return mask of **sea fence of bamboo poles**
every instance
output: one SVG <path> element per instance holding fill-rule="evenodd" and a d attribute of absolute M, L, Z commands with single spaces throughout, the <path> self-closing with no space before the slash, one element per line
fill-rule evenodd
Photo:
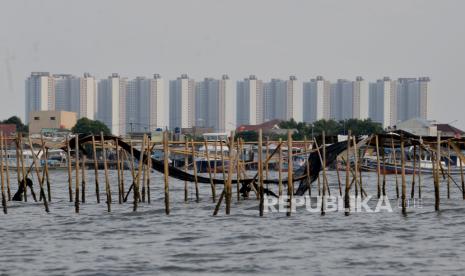
<path fill-rule="evenodd" d="M 163 190 L 165 214 L 169 215 L 171 210 L 170 189 L 171 182 L 170 167 L 175 165 L 169 156 L 176 155 L 181 156 L 184 161 L 180 169 L 193 176 L 193 181 L 184 181 L 184 202 L 189 203 L 188 191 L 191 186 L 195 191 L 195 202 L 200 202 L 199 169 L 197 159 L 206 161 L 206 173 L 209 180 L 210 199 L 214 206 L 213 215 L 217 215 L 223 205 L 226 216 L 232 213 L 233 203 L 243 200 L 258 200 L 258 216 L 264 216 L 265 210 L 266 191 L 275 189 L 278 196 L 287 195 L 287 217 L 292 214 L 295 193 L 294 158 L 301 156 L 307 158 L 312 154 L 317 154 L 322 169 L 317 172 L 311 171 L 312 164 L 306 164 L 304 177 L 309 195 L 312 196 L 312 174 L 316 172 L 318 195 L 323 197 L 320 207 L 322 216 L 326 214 L 326 198 L 332 194 L 327 175 L 327 145 L 324 131 L 318 144 L 317 139 L 298 141 L 293 141 L 292 132 L 288 130 L 286 142 L 282 140 L 272 141 L 259 130 L 257 142 L 246 142 L 231 132 L 228 139 L 216 141 L 196 141 L 189 139 L 182 141 L 169 141 L 169 134 L 166 130 L 161 141 L 154 142 L 146 135 L 136 141 L 129 138 L 130 152 L 122 147 L 122 139 L 115 137 L 109 139 L 102 133 L 93 136 L 87 144 L 90 150 L 84 151 L 77 135 L 72 138 L 67 136 L 62 144 L 51 146 L 43 136 L 39 138 L 20 134 L 14 137 L 6 137 L 0 132 L 0 174 L 2 205 L 3 213 L 7 214 L 12 201 L 26 201 L 30 200 L 42 202 L 45 211 L 50 212 L 54 202 L 48 162 L 49 150 L 55 146 L 63 149 L 66 156 L 67 188 L 69 202 L 73 202 L 75 213 L 82 211 L 80 207 L 91 200 L 85 196 L 94 193 L 96 202 L 100 204 L 100 186 L 104 184 L 105 201 L 108 213 L 112 211 L 112 204 L 125 204 L 132 194 L 132 210 L 137 211 L 140 204 L 151 204 L 151 186 L 161 183 L 151 182 L 152 170 L 152 154 L 155 149 L 162 152 L 163 171 L 158 172 L 163 174 Z M 397 138 L 373 135 L 365 147 L 361 148 L 358 140 L 349 129 L 346 142 L 346 149 L 336 159 L 338 195 L 343 196 L 345 215 L 349 216 L 354 207 L 350 202 L 351 193 L 362 199 L 367 196 L 366 187 L 373 185 L 376 189 L 378 198 L 387 196 L 386 149 L 393 150 L 395 173 L 394 174 L 396 197 L 401 199 L 402 214 L 407 215 L 407 185 L 410 185 L 410 198 L 414 198 L 416 188 L 418 197 L 421 198 L 422 188 L 425 184 L 422 175 L 421 163 L 416 157 L 418 152 L 420 157 L 426 152 L 432 156 L 434 197 L 434 209 L 440 211 L 440 186 L 443 179 L 447 184 L 447 198 L 451 198 L 451 193 L 458 190 L 465 201 L 465 184 L 463 166 L 465 157 L 459 148 L 464 145 L 463 141 L 447 137 L 443 139 L 439 131 L 435 141 L 419 139 L 412 143 L 412 138 L 406 138 L 402 134 Z M 369 147 L 376 154 L 376 182 L 372 183 L 362 180 L 362 160 Z M 413 145 L 413 173 L 407 182 L 405 152 L 406 145 Z M 117 177 L 118 200 L 113 201 L 109 171 L 111 166 L 116 169 Z M 456 154 L 460 171 L 460 184 L 455 181 L 451 175 L 451 154 Z M 270 170 L 277 170 L 277 186 L 269 185 Z M 28 165 L 24 157 L 25 151 L 31 151 L 32 163 Z M 126 170 L 130 171 L 131 184 L 124 185 Z M 222 179 L 222 190 L 218 195 L 216 178 Z M 38 184 L 39 194 L 38 200 L 31 182 Z M 248 154 L 257 148 L 257 158 L 249 158 Z M 108 156 L 111 151 L 116 156 L 116 160 L 109 160 Z M 94 183 L 87 182 L 89 174 L 93 174 Z M 446 169 L 442 164 L 442 160 L 448 160 Z M 250 183 L 240 182 L 245 179 L 253 179 Z M 134 147 L 139 149 L 138 156 L 133 152 Z M 396 156 L 396 148 L 400 148 L 400 156 Z M 255 197 L 249 197 L 250 192 L 255 193 Z M 139 160 L 136 168 L 135 159 Z M 285 146 L 287 152 L 282 151 Z M 16 174 L 15 178 L 10 175 Z"/>

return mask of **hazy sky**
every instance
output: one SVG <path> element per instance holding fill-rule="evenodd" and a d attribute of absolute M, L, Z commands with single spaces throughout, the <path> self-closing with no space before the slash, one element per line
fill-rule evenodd
<path fill-rule="evenodd" d="M 70 73 L 80 75 L 84 72 L 89 72 L 97 77 L 105 77 L 114 71 L 130 78 L 139 75 L 149 76 L 158 72 L 167 80 L 186 72 L 192 78 L 219 77 L 225 72 L 233 79 L 241 79 L 252 73 L 265 80 L 273 77 L 286 78 L 293 73 L 301 80 L 307 80 L 319 74 L 330 80 L 341 78 L 353 79 L 358 74 L 372 81 L 383 76 L 400 77 L 431 76 L 430 117 L 445 122 L 459 120 L 454 125 L 465 129 L 465 82 L 464 78 L 465 60 L 465 1 L 351 0 L 330 1 L 288 0 L 277 1 L 265 0 L 188 0 L 182 1 L 126 0 L 53 1 L 45 0 L 0 0 L 0 119 L 16 114 L 24 118 L 24 79 L 33 71 L 49 71 L 53 73 Z"/>

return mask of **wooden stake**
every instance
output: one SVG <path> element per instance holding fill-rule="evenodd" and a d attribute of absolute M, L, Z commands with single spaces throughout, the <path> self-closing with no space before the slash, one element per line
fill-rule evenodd
<path fill-rule="evenodd" d="M 391 147 L 393 152 L 394 164 L 395 175 L 396 191 L 396 197 L 399 198 L 399 193 L 398 176 L 397 165 L 396 152 L 394 146 L 394 142 L 392 136 L 391 139 Z"/>
<path fill-rule="evenodd" d="M 140 201 L 145 202 L 145 194 L 146 190 L 145 188 L 147 176 L 147 167 L 145 162 L 143 162 L 142 165 L 142 185 L 141 189 L 142 193 L 142 201 L 140 197 L 139 200 Z M 144 156 L 143 154 L 144 157 L 146 152 L 147 151 L 145 146 L 145 144 L 143 148 L 141 148 L 141 152 L 144 152 Z M 147 138 L 146 140 L 148 140 Z"/>
<path fill-rule="evenodd" d="M 278 153 L 278 194 L 280 198 L 282 195 L 283 190 L 282 183 L 282 146 L 280 146 Z M 279 144 L 282 145 L 282 138 L 279 138 Z"/>
<path fill-rule="evenodd" d="M 423 147 L 422 142 L 422 138 L 420 135 L 420 140 L 421 144 L 419 146 L 419 151 L 420 159 L 418 163 L 419 168 L 418 171 L 418 195 L 421 200 L 422 195 L 421 194 L 422 190 L 421 183 L 421 179 L 422 169 L 421 171 L 422 152 Z"/>
<path fill-rule="evenodd" d="M 186 140 L 184 145 L 185 145 L 184 151 L 185 149 L 184 158 L 184 170 L 187 174 L 188 170 L 189 161 L 188 156 L 189 146 L 189 142 L 190 141 Z M 184 201 L 187 202 L 188 200 L 188 181 L 184 181 Z"/>
<path fill-rule="evenodd" d="M 21 181 L 22 177 L 20 167 L 21 169 L 20 164 L 19 147 L 20 140 L 19 137 L 20 137 L 18 132 L 15 142 L 16 161 L 16 171 L 17 175 L 18 187 L 21 185 L 23 185 Z"/>
<path fill-rule="evenodd" d="M 416 169 L 416 145 L 414 145 L 414 152 L 413 157 L 414 155 L 413 162 L 413 169 L 412 180 L 411 195 L 412 200 L 414 197 L 415 185 Z"/>
<path fill-rule="evenodd" d="M 292 134 L 290 130 L 288 130 L 288 207 L 289 205 L 288 210 L 286 214 L 287 216 L 291 216 L 292 206 L 292 201 L 294 189 L 293 186 L 293 149 Z"/>
<path fill-rule="evenodd" d="M 6 160 L 6 175 L 7 187 L 7 191 L 8 201 L 11 201 L 11 193 L 10 182 L 9 167 L 9 163 L 8 146 L 6 138 L 4 141 L 4 148 Z"/>
<path fill-rule="evenodd" d="M 33 162 L 35 167 L 36 175 L 37 173 L 37 178 L 40 188 L 40 197 L 44 198 L 43 199 L 45 210 L 48 214 L 49 210 L 49 209 L 47 201 L 43 187 L 43 182 L 40 175 L 38 164 L 37 157 L 33 149 L 33 144 L 29 135 L 29 143 L 31 151 L 31 153 L 33 157 Z"/>
<path fill-rule="evenodd" d="M 4 141 L 4 139 L 3 132 L 0 132 L 0 167 L 1 183 L 1 187 L 2 205 L 4 214 L 6 214 L 8 213 L 7 208 L 7 200 L 5 192 L 4 181 L 4 163 L 5 157 L 3 149 Z M 5 160 L 8 162 L 8 159 Z"/>
<path fill-rule="evenodd" d="M 199 187 L 197 173 L 197 168 L 195 158 L 195 152 L 194 141 L 192 138 L 191 143 L 191 150 L 193 163 L 193 167 L 195 184 L 196 202 L 198 202 L 200 201 L 199 196 Z M 224 166 L 223 169 L 224 171 Z"/>
<path fill-rule="evenodd" d="M 377 160 L 377 196 L 379 199 L 381 195 L 381 191 L 380 174 L 381 174 L 380 167 L 380 161 L 379 150 L 378 135 L 376 135 L 375 138 L 376 147 L 376 151 L 377 155 L 376 154 Z"/>
<path fill-rule="evenodd" d="M 111 192 L 109 180 L 108 171 L 107 160 L 106 156 L 105 143 L 103 132 L 100 133 L 101 138 L 102 152 L 104 166 L 105 182 L 106 199 L 107 203 L 107 211 L 110 212 L 111 212 L 111 200 L 112 202 L 111 196 Z"/>
<path fill-rule="evenodd" d="M 450 176 L 451 170 L 450 162 L 451 158 L 450 149 L 450 143 L 448 143 L 448 157 L 447 172 L 449 176 Z M 447 198 L 450 199 L 450 177 L 448 177 L 447 178 Z"/>
<path fill-rule="evenodd" d="M 152 160 L 152 151 L 155 146 L 155 143 L 152 147 L 151 144 L 151 140 L 147 138 L 148 152 L 147 171 L 148 172 L 147 179 L 146 187 L 147 197 L 147 203 L 150 204 L 151 202 L 151 197 L 150 188 L 151 178 Z"/>
<path fill-rule="evenodd" d="M 339 168 L 339 157 L 336 157 L 336 170 L 338 182 L 339 194 L 342 198 L 342 184 Z"/>
<path fill-rule="evenodd" d="M 115 139 L 115 145 L 117 164 L 117 172 L 118 190 L 118 203 L 121 204 L 122 204 L 124 195 L 124 192 L 122 188 L 122 181 L 121 170 L 122 170 L 120 161 L 121 157 L 119 151 L 118 139 Z"/>
<path fill-rule="evenodd" d="M 228 177 L 226 193 L 226 214 L 229 215 L 230 213 L 231 204 L 232 200 L 232 178 L 234 163 L 233 157 L 234 143 L 234 133 L 235 132 L 231 131 L 229 147 L 228 155 L 229 153 L 228 173 Z"/>
<path fill-rule="evenodd" d="M 44 169 L 46 180 L 47 189 L 48 201 L 51 202 L 51 187 L 49 177 L 48 158 L 48 149 L 46 149 L 45 144 L 42 133 L 41 136 L 42 151 L 44 155 Z"/>
<path fill-rule="evenodd" d="M 82 157 L 82 166 L 81 170 L 82 174 L 81 189 L 81 202 L 84 203 L 85 203 L 86 187 L 86 155 L 83 154 Z"/>
<path fill-rule="evenodd" d="M 95 190 L 97 203 L 100 203 L 99 189 L 98 170 L 98 163 L 96 151 L 95 138 L 93 134 L 92 136 L 92 147 L 93 151 L 94 167 L 95 185 Z"/>
<path fill-rule="evenodd" d="M 237 201 L 240 201 L 240 158 L 241 154 L 240 145 L 240 141 L 238 138 L 236 145 L 236 187 Z"/>
<path fill-rule="evenodd" d="M 383 168 L 382 185 L 382 195 L 385 196 L 386 196 L 386 164 L 385 151 L 384 142 L 385 144 L 384 138 L 381 139 L 382 149 L 382 154 L 381 154 L 383 161 Z"/>
<path fill-rule="evenodd" d="M 78 213 L 79 213 L 79 188 L 80 184 L 79 179 L 79 151 L 78 136 L 76 133 L 75 140 L 75 153 L 76 159 L 75 163 L 76 175 L 75 196 L 75 212 Z"/>
<path fill-rule="evenodd" d="M 401 197 L 402 205 L 402 214 L 406 215 L 406 187 L 405 168 L 405 155 L 404 146 L 403 135 L 401 135 L 401 169 L 402 189 L 402 193 Z"/>
<path fill-rule="evenodd" d="M 348 133 L 347 141 L 347 145 L 346 168 L 346 177 L 344 201 L 345 212 L 345 216 L 349 216 L 350 214 L 350 199 L 349 195 L 350 189 L 350 179 L 349 181 L 350 175 L 350 148 L 351 130 L 349 130 Z M 378 194 L 379 192 L 379 180 L 378 182 Z M 378 141 L 377 136 L 376 137 L 376 141 Z"/>
<path fill-rule="evenodd" d="M 357 187 L 358 179 L 358 156 L 357 145 L 355 137 L 354 137 L 353 141 L 354 155 L 354 173 L 355 192 L 355 196 L 357 199 L 358 193 Z M 360 194 L 362 198 L 363 196 L 362 188 L 359 182 Z M 383 191 L 385 196 L 385 188 Z"/>
<path fill-rule="evenodd" d="M 168 132 L 166 131 L 165 130 L 163 140 L 164 160 L 164 183 L 165 203 L 165 212 L 168 216 L 170 214 L 169 197 L 169 181 L 168 183 L 169 175 L 169 170 L 168 157 L 169 153 L 168 148 Z"/>
<path fill-rule="evenodd" d="M 438 211 L 439 211 L 440 202 L 439 185 L 439 177 L 441 154 L 440 148 L 441 144 L 441 132 L 439 131 L 437 131 L 437 140 L 436 159 L 436 175 L 434 183 L 435 201 L 435 210 Z"/>
<path fill-rule="evenodd" d="M 144 134 L 140 150 L 140 155 L 139 162 L 138 171 L 135 183 L 134 184 L 133 197 L 134 195 L 133 210 L 134 212 L 137 211 L 138 205 L 139 200 L 140 200 L 139 196 L 140 196 L 139 192 L 140 178 L 144 164 L 144 154 L 145 148 L 146 134 Z"/>
<path fill-rule="evenodd" d="M 307 160 L 306 170 L 307 188 L 309 192 L 309 196 L 311 197 L 311 183 L 310 168 L 309 157 L 308 152 L 309 154 L 307 140 L 306 136 L 304 136 L 304 145 L 305 151 L 304 149 L 305 156 Z"/>
<path fill-rule="evenodd" d="M 323 184 L 321 206 L 321 215 L 324 216 L 325 214 L 325 208 L 326 192 L 328 184 L 327 182 L 326 173 L 326 148 L 325 135 L 325 131 L 323 131 L 322 134 L 323 154 L 322 158 L 323 174 Z"/>
<path fill-rule="evenodd" d="M 72 182 L 72 166 L 71 161 L 72 163 L 71 157 L 71 153 L 70 155 L 71 150 L 70 148 L 68 136 L 66 136 L 67 155 L 67 159 L 68 175 L 68 186 L 69 198 L 69 202 L 73 202 Z"/>
<path fill-rule="evenodd" d="M 262 158 L 263 152 L 262 145 L 263 147 L 262 133 L 262 129 L 259 129 L 258 138 L 258 170 L 259 190 L 259 216 L 263 216 L 264 210 L 264 191 L 263 172 L 263 165 Z"/>
<path fill-rule="evenodd" d="M 26 182 L 28 175 L 26 172 L 24 158 L 23 146 L 22 137 L 20 133 L 19 135 L 19 139 L 20 153 L 20 157 L 23 180 L 24 194 L 23 192 L 24 197 L 24 201 L 27 202 L 27 186 Z"/>

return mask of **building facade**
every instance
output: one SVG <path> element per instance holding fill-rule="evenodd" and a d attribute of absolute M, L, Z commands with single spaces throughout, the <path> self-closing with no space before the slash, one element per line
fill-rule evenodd
<path fill-rule="evenodd" d="M 388 77 L 384 77 L 383 79 L 379 79 L 374 83 L 370 83 L 369 90 L 370 95 L 369 106 L 369 113 L 370 118 L 374 121 L 382 124 L 384 128 L 398 124 L 397 123 L 397 81 L 392 80 Z"/>
<path fill-rule="evenodd" d="M 308 82 L 303 82 L 303 121 L 306 122 L 311 123 L 318 120 L 324 119 L 329 120 L 331 115 L 330 111 L 331 101 L 331 83 L 323 78 L 322 76 L 318 76 L 316 79 L 312 79 Z"/>
<path fill-rule="evenodd" d="M 29 121 L 31 111 L 32 112 L 38 111 L 55 110 L 55 79 L 47 72 L 32 72 L 30 76 L 26 79 L 25 84 L 25 109 L 26 115 L 25 119 L 26 125 Z"/>
<path fill-rule="evenodd" d="M 183 74 L 175 80 L 170 81 L 169 88 L 169 125 L 170 129 L 181 128 L 192 128 L 195 124 L 195 117 L 196 113 L 195 108 L 195 81 L 189 78 L 187 74 Z"/>
<path fill-rule="evenodd" d="M 238 81 L 236 85 L 237 97 L 237 125 L 252 125 L 261 124 L 264 120 L 264 92 L 263 81 L 257 79 L 255 75 L 250 75 L 249 78 L 246 78 L 242 81 Z"/>
<path fill-rule="evenodd" d="M 100 80 L 98 84 L 98 97 L 97 104 L 98 106 L 97 119 L 105 123 L 114 135 L 124 136 L 126 133 L 126 109 L 127 87 L 127 79 L 121 77 L 116 73 L 114 73 L 106 79 Z"/>

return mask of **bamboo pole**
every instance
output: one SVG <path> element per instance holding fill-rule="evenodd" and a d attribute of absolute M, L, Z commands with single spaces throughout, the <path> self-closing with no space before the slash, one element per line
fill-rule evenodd
<path fill-rule="evenodd" d="M 205 137 L 204 140 L 204 145 L 206 154 L 207 168 L 209 176 L 212 194 L 212 199 L 214 204 L 216 201 L 216 187 L 213 181 L 211 169 L 209 152 L 208 143 Z M 187 188 L 187 186 L 187 181 L 185 181 L 185 184 Z M 187 196 L 187 189 L 186 190 L 185 196 Z M 216 163 L 216 158 L 215 161 Z"/>
<path fill-rule="evenodd" d="M 145 188 L 147 176 L 147 167 L 145 162 L 142 162 L 142 177 L 141 198 L 139 198 L 139 201 L 145 202 L 145 194 L 146 190 Z M 145 156 L 146 151 L 145 143 L 143 148 L 141 148 L 141 152 L 143 152 L 143 155 L 141 156 Z M 148 140 L 145 138 L 144 138 L 144 139 Z M 145 142 L 147 142 L 146 140 Z"/>
<path fill-rule="evenodd" d="M 307 187 L 309 191 L 309 195 L 311 198 L 311 182 L 310 171 L 310 167 L 308 151 L 307 137 L 305 135 L 304 137 L 304 148 L 305 148 L 304 152 L 304 156 L 305 156 L 307 160 L 306 171 Z M 280 140 L 281 142 L 281 139 Z"/>
<path fill-rule="evenodd" d="M 3 149 L 4 141 L 4 139 L 3 132 L 0 132 L 0 160 L 1 164 L 0 165 L 1 185 L 2 205 L 4 214 L 6 214 L 8 213 L 7 208 L 7 200 L 5 192 L 4 181 L 4 163 L 5 157 Z"/>
<path fill-rule="evenodd" d="M 414 145 L 414 149 L 413 168 L 412 183 L 411 192 L 411 197 L 413 200 L 414 196 L 415 186 L 416 168 L 416 145 Z"/>
<path fill-rule="evenodd" d="M 46 180 L 47 190 L 48 201 L 51 202 L 51 188 L 49 176 L 48 159 L 48 149 L 46 149 L 45 144 L 42 133 L 41 136 L 42 151 L 44 155 L 44 171 Z"/>
<path fill-rule="evenodd" d="M 266 159 L 265 160 L 268 160 L 269 158 L 269 137 L 266 137 L 265 146 L 265 155 Z M 269 162 L 267 161 L 265 163 L 265 179 L 268 180 L 269 178 Z"/>
<path fill-rule="evenodd" d="M 418 175 L 418 195 L 421 200 L 422 194 L 421 195 L 422 190 L 421 180 L 422 170 L 421 164 L 422 160 L 422 149 L 423 151 L 422 139 L 420 135 L 420 139 L 419 152 L 420 158 L 418 166 L 419 166 Z"/>
<path fill-rule="evenodd" d="M 240 162 L 241 151 L 240 150 L 240 141 L 238 138 L 236 145 L 236 183 L 236 187 L 237 201 L 240 201 Z"/>
<path fill-rule="evenodd" d="M 399 191 L 398 174 L 397 165 L 396 152 L 395 150 L 393 138 L 391 136 L 391 147 L 393 152 L 394 164 L 395 175 L 396 193 L 396 197 L 399 198 Z"/>
<path fill-rule="evenodd" d="M 345 216 L 349 216 L 350 212 L 350 200 L 349 196 L 350 188 L 350 179 L 349 181 L 350 175 L 350 150 L 350 146 L 351 130 L 348 131 L 347 144 L 347 148 L 346 155 L 347 153 L 346 164 L 346 177 L 345 182 L 346 180 L 345 187 L 344 203 L 345 211 Z M 379 181 L 378 183 L 378 194 L 379 192 Z M 377 142 L 377 137 L 376 140 Z"/>
<path fill-rule="evenodd" d="M 214 166 L 214 173 L 213 178 L 217 179 L 216 178 L 217 168 L 217 142 L 215 139 L 214 144 L 215 159 Z"/>
<path fill-rule="evenodd" d="M 279 148 L 278 155 L 278 194 L 280 198 L 282 195 L 283 190 L 282 183 L 282 146 Z M 279 144 L 282 145 L 282 139 L 283 138 L 279 138 Z"/>
<path fill-rule="evenodd" d="M 382 184 L 382 195 L 385 196 L 386 196 L 386 160 L 385 155 L 384 138 L 381 139 L 382 149 L 382 154 L 381 154 L 383 161 L 383 167 Z"/>
<path fill-rule="evenodd" d="M 92 145 L 94 164 L 94 168 L 95 186 L 95 190 L 97 203 L 100 203 L 99 187 L 98 172 L 98 163 L 96 151 L 95 138 L 93 134 L 92 136 Z"/>
<path fill-rule="evenodd" d="M 263 173 L 263 169 L 262 156 L 263 152 L 262 145 L 263 147 L 262 133 L 262 129 L 259 129 L 258 138 L 258 169 L 259 191 L 259 215 L 263 217 L 264 209 L 264 190 Z"/>
<path fill-rule="evenodd" d="M 463 163 L 461 159 L 459 160 L 460 164 L 460 172 L 462 188 L 462 196 L 465 201 L 465 180 L 463 168 Z"/>
<path fill-rule="evenodd" d="M 82 174 L 81 189 L 81 202 L 84 203 L 85 203 L 86 199 L 85 200 L 86 190 L 86 155 L 83 154 L 82 157 L 82 166 L 81 170 Z"/>
<path fill-rule="evenodd" d="M 42 196 L 45 209 L 46 212 L 49 213 L 49 209 L 47 200 L 43 187 L 43 182 L 40 175 L 37 158 L 36 154 L 34 153 L 32 140 L 31 139 L 29 135 L 29 143 L 34 164 L 38 182 L 40 187 L 40 196 L 41 198 Z"/>
<path fill-rule="evenodd" d="M 22 137 L 20 133 L 19 136 L 19 147 L 20 154 L 21 168 L 23 179 L 23 185 L 24 191 L 23 193 L 24 197 L 24 201 L 27 202 L 27 186 L 26 182 L 28 175 L 26 172 L 25 167 L 24 157 L 23 150 L 23 146 Z"/>
<path fill-rule="evenodd" d="M 336 171 L 338 183 L 339 193 L 339 194 L 342 198 L 342 184 L 339 168 L 339 157 L 336 157 Z"/>
<path fill-rule="evenodd" d="M 73 202 L 72 181 L 72 172 L 71 155 L 70 153 L 71 151 L 69 143 L 69 139 L 67 135 L 66 137 L 67 155 L 67 159 L 68 177 L 68 188 L 69 198 L 69 202 Z"/>
<path fill-rule="evenodd" d="M 187 174 L 188 170 L 189 161 L 188 156 L 189 146 L 189 142 L 190 141 L 186 140 L 184 146 L 185 144 L 184 150 L 185 148 L 184 161 L 184 170 Z M 188 181 L 185 180 L 184 183 L 184 201 L 187 202 L 188 200 Z"/>
<path fill-rule="evenodd" d="M 10 181 L 9 164 L 8 146 L 8 145 L 5 139 L 4 142 L 4 148 L 6 160 L 6 172 L 7 190 L 7 195 L 8 201 L 11 201 L 11 192 Z"/>
<path fill-rule="evenodd" d="M 225 169 L 224 150 L 223 152 L 223 141 L 220 141 L 220 149 L 221 159 L 221 163 L 223 179 L 224 181 L 226 180 Z"/>
<path fill-rule="evenodd" d="M 22 175 L 21 176 L 20 164 L 19 147 L 19 142 L 20 142 L 19 138 L 19 134 L 18 132 L 17 137 L 15 140 L 15 144 L 16 162 L 16 171 L 17 175 L 18 187 L 21 185 L 23 185 L 21 181 Z"/>
<path fill-rule="evenodd" d="M 169 184 L 168 180 L 169 175 L 168 158 L 169 153 L 168 148 L 168 133 L 166 130 L 164 133 L 163 140 L 164 160 L 164 183 L 165 203 L 165 212 L 168 216 L 170 214 L 169 197 Z"/>
<path fill-rule="evenodd" d="M 322 158 L 323 174 L 323 184 L 321 206 L 321 215 L 324 216 L 325 214 L 325 208 L 326 192 L 328 184 L 327 182 L 326 173 L 326 146 L 325 135 L 325 131 L 323 131 L 322 134 L 323 154 Z"/>
<path fill-rule="evenodd" d="M 439 185 L 439 175 L 441 155 L 440 147 L 441 141 L 441 132 L 439 131 L 437 131 L 437 140 L 436 159 L 436 175 L 434 183 L 435 201 L 435 210 L 438 211 L 439 211 L 440 202 Z"/>
<path fill-rule="evenodd" d="M 358 156 L 357 145 L 355 137 L 354 137 L 353 141 L 354 157 L 354 168 L 355 174 L 354 172 L 355 194 L 356 199 L 358 195 L 357 185 L 358 181 L 358 175 L 357 177 L 358 169 Z M 362 188 L 359 182 L 359 184 L 360 194 L 362 198 L 363 196 Z M 385 194 L 385 188 L 384 190 L 384 196 Z"/>
<path fill-rule="evenodd" d="M 75 163 L 76 175 L 75 196 L 75 212 L 78 213 L 79 213 L 79 195 L 80 191 L 79 188 L 80 184 L 79 179 L 79 151 L 78 136 L 76 133 L 75 140 L 75 153 L 76 159 Z"/>
<path fill-rule="evenodd" d="M 139 192 L 140 178 L 144 164 L 144 154 L 146 138 L 146 134 L 144 134 L 142 141 L 140 153 L 139 163 L 138 170 L 135 183 L 134 182 L 133 194 L 134 198 L 133 207 L 133 212 L 137 211 L 138 205 L 139 200 L 140 200 L 139 196 L 140 196 Z"/>
<path fill-rule="evenodd" d="M 103 132 L 100 133 L 101 139 L 102 153 L 104 166 L 105 182 L 105 186 L 107 205 L 107 211 L 110 212 L 111 212 L 111 200 L 112 202 L 111 196 L 111 192 L 109 180 L 108 171 L 107 160 L 106 156 L 105 143 Z"/>
<path fill-rule="evenodd" d="M 229 153 L 228 173 L 228 177 L 226 193 L 226 215 L 229 215 L 230 213 L 232 198 L 232 179 L 234 163 L 233 157 L 234 141 L 234 133 L 235 132 L 231 131 L 229 147 L 228 155 Z"/>
<path fill-rule="evenodd" d="M 403 135 L 401 135 L 401 168 L 402 190 L 401 200 L 402 208 L 402 214 L 406 215 L 406 187 L 405 168 L 405 157 L 404 144 Z"/>
<path fill-rule="evenodd" d="M 194 141 L 192 138 L 191 143 L 191 149 L 193 164 L 193 168 L 195 185 L 196 201 L 197 202 L 201 201 L 200 200 L 199 195 L 199 188 L 197 172 L 197 168 L 195 158 L 195 154 Z M 223 169 L 224 171 L 224 166 Z"/>
<path fill-rule="evenodd" d="M 294 192 L 293 185 L 293 147 L 292 134 L 290 130 L 288 130 L 288 209 L 286 215 L 291 216 L 292 206 L 293 190 Z"/>
<path fill-rule="evenodd" d="M 447 172 L 450 177 L 451 170 L 450 162 L 451 158 L 450 147 L 450 143 L 448 143 L 448 157 Z M 447 179 L 447 198 L 450 199 L 450 178 L 449 176 Z"/>
<path fill-rule="evenodd" d="M 154 146 L 155 148 L 155 142 L 153 146 L 151 146 L 151 140 L 149 139 L 147 139 L 148 148 L 148 158 L 147 165 L 148 173 L 146 186 L 147 198 L 147 203 L 150 204 L 151 202 L 151 195 L 150 190 L 151 178 L 152 160 L 152 153 Z"/>
<path fill-rule="evenodd" d="M 376 147 L 377 167 L 377 198 L 380 198 L 381 194 L 381 184 L 380 173 L 381 175 L 380 167 L 380 163 L 379 148 L 378 135 L 376 135 L 375 138 Z"/>
<path fill-rule="evenodd" d="M 119 151 L 119 146 L 118 139 L 115 139 L 115 145 L 117 164 L 117 172 L 118 190 L 118 203 L 121 204 L 122 204 L 123 200 L 124 192 L 122 189 L 122 183 L 121 185 L 122 180 L 121 171 L 121 165 L 120 161 L 121 157 Z"/>

